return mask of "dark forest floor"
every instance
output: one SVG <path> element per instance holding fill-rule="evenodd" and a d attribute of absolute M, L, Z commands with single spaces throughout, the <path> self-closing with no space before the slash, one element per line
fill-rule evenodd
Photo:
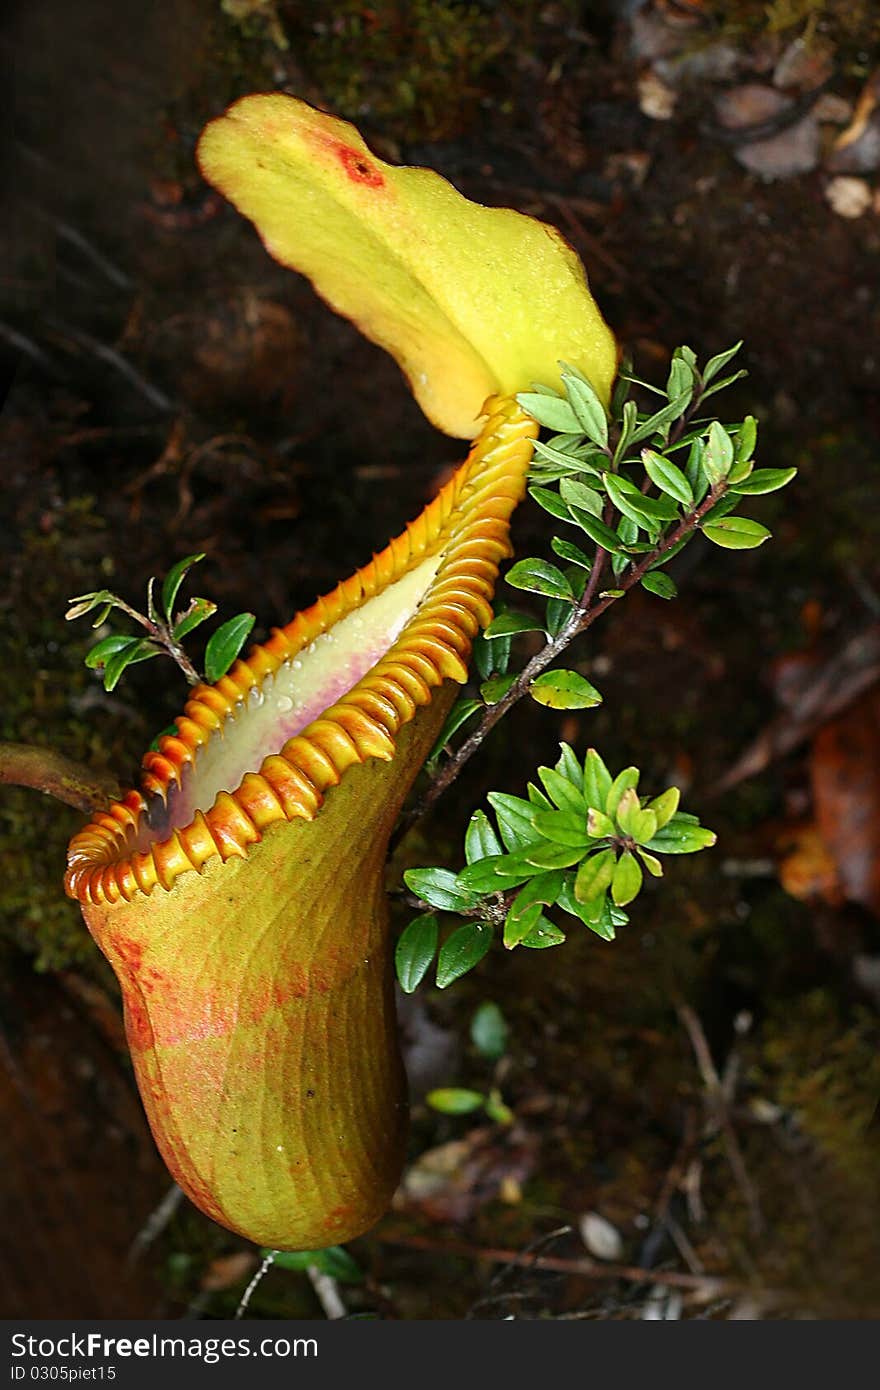
<path fill-rule="evenodd" d="M 497 953 L 448 993 L 424 990 L 402 1019 L 414 1074 L 412 1166 L 393 1212 L 352 1250 L 368 1278 L 343 1292 L 351 1309 L 391 1317 L 875 1317 L 880 1311 L 880 1125 L 880 919 L 880 486 L 880 181 L 869 149 L 853 173 L 832 150 L 880 60 L 875 7 L 820 3 L 470 4 L 183 0 L 146 7 L 42 0 L 7 26 L 18 118 L 6 165 L 13 249 L 5 258 L 3 330 L 11 381 L 2 422 L 3 523 L 0 527 L 0 738 L 47 743 L 127 778 L 184 693 L 162 661 L 138 667 L 111 698 L 83 665 L 89 629 L 62 620 L 68 596 L 106 585 L 139 602 L 147 579 L 189 552 L 207 552 L 197 583 L 228 612 L 255 610 L 257 640 L 356 567 L 421 508 L 461 449 L 422 419 L 393 363 L 320 305 L 307 284 L 269 260 L 252 230 L 199 181 L 192 150 L 202 125 L 243 92 L 279 87 L 354 119 L 382 157 L 434 166 L 476 201 L 511 205 L 557 224 L 582 255 L 602 310 L 644 377 L 663 380 L 672 348 L 688 342 L 702 358 L 742 338 L 748 375 L 728 407 L 760 417 L 762 464 L 800 467 L 797 484 L 752 509 L 775 533 L 771 544 L 744 557 L 694 545 L 677 575 L 683 596 L 672 606 L 639 592 L 592 633 L 579 668 L 600 679 L 605 705 L 580 716 L 517 708 L 432 818 L 406 841 L 400 863 L 456 862 L 463 826 L 489 786 L 517 791 L 560 740 L 599 746 L 611 765 L 640 764 L 651 786 L 676 781 L 720 839 L 715 851 L 681 863 L 612 947 L 574 934 L 560 951 Z M 0 1310 L 7 1316 L 231 1315 L 256 1264 L 255 1251 L 182 1203 L 132 1266 L 125 1253 L 169 1189 L 129 1073 L 114 982 L 61 889 L 65 845 L 79 818 L 30 792 L 6 791 L 0 801 Z M 808 57 L 787 88 L 808 114 L 825 100 L 812 166 L 767 179 L 740 163 L 712 104 L 720 91 L 770 81 L 797 40 Z M 853 675 L 840 653 L 856 643 L 854 695 L 830 718 L 820 704 L 793 744 L 720 793 L 717 786 L 773 721 L 798 721 L 796 693 L 824 673 L 830 700 Z M 498 1086 L 516 1121 L 506 1129 L 433 1113 L 418 1098 L 430 1085 Z M 272 1271 L 253 1296 L 253 1316 L 321 1316 L 306 1276 Z M 510 1032 L 503 1058 L 489 1062 L 469 1040 L 470 1019 L 485 999 L 500 1005 Z M 858 218 L 839 215 L 828 187 L 841 170 L 877 196 Z M 540 512 L 523 506 L 514 530 L 524 554 L 547 544 Z M 729 1084 L 719 1110 L 710 1064 Z"/>

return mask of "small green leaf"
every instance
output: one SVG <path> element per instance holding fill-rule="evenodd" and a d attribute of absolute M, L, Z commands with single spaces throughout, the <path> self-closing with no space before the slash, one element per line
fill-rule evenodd
<path fill-rule="evenodd" d="M 616 826 L 610 817 L 596 808 L 590 807 L 587 816 L 587 831 L 589 836 L 594 839 L 602 839 L 616 836 Z"/>
<path fill-rule="evenodd" d="M 740 350 L 742 346 L 742 339 L 730 348 L 710 358 L 702 372 L 702 377 L 705 384 L 710 383 L 724 368 Z"/>
<path fill-rule="evenodd" d="M 581 509 L 577 508 L 572 513 L 578 525 L 593 541 L 611 554 L 625 553 L 622 548 L 617 534 L 600 519 Z"/>
<path fill-rule="evenodd" d="M 557 491 L 540 485 L 535 485 L 528 488 L 530 495 L 543 509 L 556 518 L 567 522 L 571 522 L 571 516 L 568 508 Z"/>
<path fill-rule="evenodd" d="M 496 616 L 484 631 L 484 636 L 489 640 L 531 631 L 542 631 L 540 623 L 532 616 L 512 611 L 507 611 Z"/>
<path fill-rule="evenodd" d="M 534 843 L 536 836 L 533 825 L 534 808 L 527 800 L 502 792 L 489 792 L 487 799 L 495 812 L 501 837 L 506 848 L 511 851 L 518 850 L 524 845 Z"/>
<path fill-rule="evenodd" d="M 559 927 L 542 914 L 537 921 L 519 943 L 522 947 L 530 949 L 544 949 L 563 944 L 565 940 L 565 935 Z"/>
<path fill-rule="evenodd" d="M 617 812 L 617 823 L 623 833 L 640 844 L 650 841 L 657 832 L 657 818 L 653 811 L 641 808 L 639 798 L 634 788 L 628 788 L 621 796 Z"/>
<path fill-rule="evenodd" d="M 633 505 L 642 509 L 645 516 L 660 523 L 678 519 L 680 514 L 680 506 L 674 499 L 663 493 L 656 497 L 645 494 L 626 474 L 613 475 L 620 490 L 629 498 Z"/>
<path fill-rule="evenodd" d="M 361 1268 L 349 1253 L 343 1247 L 334 1246 L 316 1250 L 304 1251 L 279 1251 L 266 1248 L 259 1252 L 265 1258 L 272 1255 L 274 1266 L 287 1271 L 300 1271 L 312 1267 L 340 1282 L 352 1284 L 362 1282 L 364 1278 Z"/>
<path fill-rule="evenodd" d="M 519 945 L 537 923 L 542 914 L 542 909 L 540 903 L 525 903 L 519 911 L 515 911 L 516 901 L 509 911 L 505 919 L 502 939 L 505 950 L 513 950 Z"/>
<path fill-rule="evenodd" d="M 595 443 L 603 449 L 608 445 L 608 423 L 605 409 L 592 386 L 580 375 L 566 368 L 562 373 L 562 380 L 565 386 L 568 399 L 585 434 Z"/>
<path fill-rule="evenodd" d="M 628 400 L 623 404 L 619 437 L 613 456 L 613 466 L 616 470 L 619 463 L 625 456 L 638 423 L 638 411 L 635 401 Z"/>
<path fill-rule="evenodd" d="M 794 467 L 785 469 L 762 469 L 754 471 L 744 480 L 735 484 L 731 484 L 731 491 L 741 495 L 751 495 L 771 493 L 788 485 L 796 475 L 798 470 Z"/>
<path fill-rule="evenodd" d="M 641 866 L 635 856 L 628 851 L 621 855 L 615 868 L 611 887 L 612 897 L 615 904 L 622 907 L 633 901 L 641 889 L 643 879 Z"/>
<path fill-rule="evenodd" d="M 694 382 L 694 372 L 691 363 L 681 355 L 680 350 L 676 349 L 672 359 L 666 387 L 666 394 L 671 399 L 687 395 L 689 401 L 693 394 Z"/>
<path fill-rule="evenodd" d="M 728 489 L 714 504 L 702 519 L 700 526 L 704 527 L 726 516 L 737 509 L 741 504 L 741 498 Z"/>
<path fill-rule="evenodd" d="M 619 378 L 621 377 L 627 382 L 631 384 L 637 385 L 657 396 L 666 399 L 666 393 L 654 384 L 634 376 L 628 367 L 625 374 L 621 371 Z"/>
<path fill-rule="evenodd" d="M 757 432 L 758 426 L 756 418 L 749 414 L 744 420 L 736 436 L 735 449 L 736 461 L 738 465 L 744 463 L 752 458 L 757 440 Z"/>
<path fill-rule="evenodd" d="M 680 799 L 680 789 L 673 786 L 657 797 L 648 802 L 648 808 L 655 814 L 658 830 L 662 829 L 678 810 Z"/>
<path fill-rule="evenodd" d="M 491 640 L 487 640 L 483 631 L 474 638 L 472 650 L 473 663 L 481 679 L 486 680 L 495 675 L 503 675 L 507 672 L 512 648 L 512 638 L 508 633 Z"/>
<path fill-rule="evenodd" d="M 482 1055 L 490 1060 L 496 1060 L 503 1056 L 507 1048 L 509 1029 L 499 1005 L 491 1001 L 485 1001 L 476 1010 L 470 1023 L 470 1038 L 474 1045 Z"/>
<path fill-rule="evenodd" d="M 93 629 L 99 628 L 106 623 L 114 607 L 119 606 L 111 603 L 107 603 L 99 610 L 93 620 L 91 625 Z"/>
<path fill-rule="evenodd" d="M 650 852 L 660 854 L 681 854 L 698 852 L 715 844 L 717 837 L 713 832 L 681 814 L 676 814 L 670 820 L 644 847 Z"/>
<path fill-rule="evenodd" d="M 435 761 L 457 731 L 475 714 L 482 711 L 484 707 L 483 702 L 467 697 L 460 697 L 453 706 L 444 724 L 427 760 L 429 764 Z"/>
<path fill-rule="evenodd" d="M 439 924 L 435 914 L 429 913 L 414 918 L 406 927 L 398 940 L 395 951 L 395 966 L 397 978 L 403 991 L 408 994 L 413 993 L 423 979 L 436 955 L 439 932 Z"/>
<path fill-rule="evenodd" d="M 551 540 L 551 549 L 561 558 L 588 571 L 592 568 L 592 560 L 577 546 L 561 538 L 554 536 Z"/>
<path fill-rule="evenodd" d="M 545 794 L 533 781 L 527 782 L 527 793 L 528 801 L 536 808 L 549 811 L 553 809 L 553 804 Z"/>
<path fill-rule="evenodd" d="M 598 468 L 590 459 L 604 462 L 605 454 L 588 447 L 585 451 L 582 436 L 579 431 L 578 435 L 561 435 L 554 442 L 534 440 L 536 459 L 532 471 L 544 475 L 548 472 L 557 476 L 567 476 L 574 472 L 581 472 L 587 474 L 598 474 Z"/>
<path fill-rule="evenodd" d="M 583 792 L 587 806 L 602 810 L 612 783 L 611 775 L 600 755 L 594 748 L 589 748 L 586 754 L 584 766 Z"/>
<path fill-rule="evenodd" d="M 568 844 L 546 841 L 522 849 L 521 856 L 537 870 L 568 867 L 580 861 L 586 846 L 585 838 L 579 842 Z"/>
<path fill-rule="evenodd" d="M 513 1123 L 515 1116 L 510 1107 L 505 1104 L 498 1089 L 493 1088 L 485 1100 L 484 1109 L 488 1118 L 497 1124 L 507 1126 Z"/>
<path fill-rule="evenodd" d="M 561 570 L 550 562 L 535 558 L 526 558 L 514 564 L 505 576 L 506 582 L 516 588 L 542 594 L 547 596 L 573 599 L 573 592 L 569 582 Z"/>
<path fill-rule="evenodd" d="M 568 743 L 562 742 L 560 746 L 560 757 L 555 768 L 558 773 L 580 790 L 582 790 L 584 783 L 584 770 L 579 760 L 571 747 Z"/>
<path fill-rule="evenodd" d="M 179 561 L 169 570 L 162 584 L 161 599 L 165 616 L 169 625 L 173 623 L 173 608 L 179 589 L 188 570 L 194 565 L 202 561 L 205 557 L 205 552 L 190 555 Z"/>
<path fill-rule="evenodd" d="M 619 366 L 618 377 L 613 390 L 611 402 L 611 415 L 613 419 L 618 418 L 624 409 L 630 392 L 630 384 L 627 378 L 632 366 L 628 356 L 624 355 Z"/>
<path fill-rule="evenodd" d="M 529 691 L 532 698 L 540 704 L 557 709 L 582 709 L 594 707 L 602 703 L 602 696 L 591 683 L 577 673 L 569 670 L 556 670 L 542 673 L 530 684 Z"/>
<path fill-rule="evenodd" d="M 648 516 L 644 508 L 639 504 L 642 499 L 640 494 L 637 502 L 621 485 L 620 478 L 608 472 L 604 479 L 609 498 L 617 509 L 639 527 L 648 530 L 651 534 L 656 534 L 658 528 L 654 519 Z"/>
<path fill-rule="evenodd" d="M 204 598 L 194 598 L 180 616 L 172 631 L 172 637 L 174 641 L 179 642 L 215 613 L 218 606 L 213 602 Z"/>
<path fill-rule="evenodd" d="M 106 664 L 107 660 L 117 652 L 128 646 L 134 639 L 129 635 L 115 634 L 107 637 L 98 642 L 90 649 L 85 658 L 85 665 L 91 669 L 95 669 Z"/>
<path fill-rule="evenodd" d="M 574 895 L 571 885 L 566 883 L 557 901 L 557 906 L 577 918 L 592 931 L 605 941 L 612 941 L 615 937 L 615 927 L 617 923 L 613 914 L 617 914 L 625 921 L 625 916 L 620 909 L 612 908 L 604 891 L 588 902 L 580 904 Z"/>
<path fill-rule="evenodd" d="M 662 864 L 656 857 L 650 854 L 641 845 L 639 848 L 639 856 L 644 866 L 653 877 L 663 877 L 663 872 Z"/>
<path fill-rule="evenodd" d="M 115 688 L 125 669 L 129 666 L 159 655 L 159 649 L 146 639 L 133 638 L 129 640 L 126 646 L 120 648 L 108 658 L 104 664 L 103 684 L 106 691 L 110 692 Z"/>
<path fill-rule="evenodd" d="M 632 521 L 629 517 L 621 516 L 616 527 L 617 534 L 623 544 L 617 553 L 611 556 L 611 565 L 613 576 L 617 579 L 631 566 L 632 560 L 631 546 L 635 543 L 639 532 L 638 524 Z"/>
<path fill-rule="evenodd" d="M 480 694 L 485 705 L 492 706 L 500 702 L 507 694 L 517 679 L 517 672 L 501 675 L 494 675 L 480 685 Z"/>
<path fill-rule="evenodd" d="M 94 592 L 74 597 L 68 600 L 70 606 L 65 614 L 65 620 L 70 621 L 84 615 L 99 606 L 105 607 L 108 603 L 113 604 L 116 597 L 105 588 Z"/>
<path fill-rule="evenodd" d="M 652 839 L 657 831 L 657 823 L 655 814 L 649 808 L 640 808 L 632 817 L 631 823 L 632 827 L 630 833 L 633 840 L 641 847 Z"/>
<path fill-rule="evenodd" d="M 583 510 L 595 517 L 602 518 L 603 512 L 603 500 L 600 493 L 575 479 L 567 478 L 561 480 L 559 487 L 560 496 L 568 508 L 575 508 Z M 567 512 L 567 519 L 571 520 L 571 513 Z"/>
<path fill-rule="evenodd" d="M 467 1114 L 483 1107 L 485 1099 L 484 1093 L 464 1088 L 445 1087 L 431 1090 L 425 1097 L 427 1104 L 433 1109 L 441 1113 L 456 1115 Z"/>
<path fill-rule="evenodd" d="M 630 444 L 638 443 L 656 433 L 665 434 L 670 424 L 684 413 L 690 401 L 691 392 L 689 389 L 670 401 L 652 416 L 639 424 L 632 434 Z"/>
<path fill-rule="evenodd" d="M 229 669 L 238 656 L 255 623 L 255 615 L 250 612 L 241 613 L 226 621 L 211 635 L 206 646 L 204 663 L 206 680 L 209 685 L 219 680 Z"/>
<path fill-rule="evenodd" d="M 535 392 L 523 392 L 517 394 L 516 398 L 521 407 L 543 427 L 555 432 L 573 434 L 583 434 L 582 426 L 570 402 L 555 395 L 551 396 Z"/>
<path fill-rule="evenodd" d="M 571 618 L 573 612 L 571 603 L 567 600 L 550 598 L 546 600 L 545 619 L 545 630 L 551 639 L 557 638 L 562 632 Z"/>
<path fill-rule="evenodd" d="M 436 979 L 437 987 L 442 990 L 476 966 L 483 958 L 491 947 L 492 939 L 492 931 L 488 925 L 481 923 L 465 923 L 454 931 L 441 948 L 438 960 Z"/>
<path fill-rule="evenodd" d="M 739 516 L 728 516 L 704 525 L 703 532 L 711 541 L 723 548 L 738 550 L 757 548 L 772 535 L 769 530 L 758 522 Z"/>
<path fill-rule="evenodd" d="M 540 765 L 538 772 L 541 781 L 546 791 L 560 811 L 568 812 L 582 817 L 587 807 L 580 786 L 574 784 L 556 769 Z"/>
<path fill-rule="evenodd" d="M 734 485 L 743 482 L 751 475 L 754 470 L 754 465 L 753 461 L 746 461 L 738 462 L 735 460 L 727 479 L 728 491 L 734 491 Z"/>
<path fill-rule="evenodd" d="M 666 600 L 674 599 L 678 593 L 676 585 L 670 576 L 660 571 L 649 571 L 641 579 L 641 586 L 651 593 Z"/>
<path fill-rule="evenodd" d="M 574 895 L 578 902 L 587 903 L 602 894 L 611 886 L 617 859 L 616 853 L 611 847 L 587 857 L 580 865 L 574 881 Z"/>
<path fill-rule="evenodd" d="M 719 392 L 724 390 L 732 384 L 748 375 L 746 370 L 740 369 L 728 376 L 717 380 L 702 393 L 701 403 L 705 402 L 708 398 Z"/>
<path fill-rule="evenodd" d="M 642 450 L 641 455 L 645 470 L 652 482 L 663 491 L 689 509 L 694 503 L 693 491 L 684 473 L 671 461 L 655 451 L 646 448 Z"/>
<path fill-rule="evenodd" d="M 477 810 L 471 816 L 465 835 L 464 846 L 466 862 L 471 864 L 502 853 L 502 846 L 488 817 L 482 810 Z"/>
<path fill-rule="evenodd" d="M 582 807 L 577 810 L 559 810 L 545 811 L 536 809 L 534 816 L 534 828 L 546 839 L 563 846 L 579 846 L 584 851 L 587 846 L 586 824 Z"/>
<path fill-rule="evenodd" d="M 477 905 L 480 894 L 464 889 L 459 885 L 456 875 L 449 870 L 437 867 L 407 869 L 403 874 L 404 882 L 411 891 L 423 901 L 440 910 L 453 912 L 471 909 Z"/>
<path fill-rule="evenodd" d="M 707 440 L 704 446 L 702 456 L 702 471 L 712 487 L 716 486 L 726 479 L 733 463 L 734 453 L 733 443 L 729 434 L 717 420 L 713 420 L 710 425 Z"/>
<path fill-rule="evenodd" d="M 702 460 L 704 445 L 703 438 L 696 437 L 691 441 L 687 462 L 685 466 L 685 477 L 693 491 L 695 503 L 700 503 L 708 490 L 708 481 L 702 469 Z"/>
<path fill-rule="evenodd" d="M 339 1246 L 331 1246 L 315 1252 L 315 1264 L 319 1271 L 341 1283 L 347 1283 L 351 1284 L 363 1282 L 365 1276 L 359 1265 L 347 1250 Z"/>
<path fill-rule="evenodd" d="M 562 869 L 552 869 L 536 875 L 517 894 L 507 914 L 504 931 L 504 945 L 509 949 L 518 944 L 537 922 L 541 906 L 552 906 L 562 888 L 564 880 Z"/>
<path fill-rule="evenodd" d="M 649 565 L 649 572 L 652 572 L 659 568 L 668 564 L 693 538 L 696 532 L 692 531 L 682 537 L 665 551 L 663 555 Z"/>
<path fill-rule="evenodd" d="M 554 638 L 560 634 L 572 618 L 573 611 L 571 601 L 563 598 L 548 598 L 546 602 L 544 627 L 549 637 Z M 587 578 L 586 572 L 581 568 L 571 565 L 566 567 L 565 576 L 571 586 L 575 598 L 579 600 L 586 586 Z"/>
<path fill-rule="evenodd" d="M 157 626 L 162 620 L 156 607 L 154 593 L 156 581 L 154 576 L 150 576 L 147 585 L 147 615 L 150 622 Z"/>
<path fill-rule="evenodd" d="M 525 858 L 526 847 L 518 854 L 492 855 L 468 865 L 455 877 L 460 889 L 480 895 L 502 892 L 521 883 L 534 876 L 538 869 Z"/>
<path fill-rule="evenodd" d="M 633 765 L 620 772 L 612 783 L 607 795 L 605 803 L 605 809 L 609 817 L 614 818 L 617 813 L 619 803 L 626 789 L 637 787 L 640 774 L 639 769 Z"/>

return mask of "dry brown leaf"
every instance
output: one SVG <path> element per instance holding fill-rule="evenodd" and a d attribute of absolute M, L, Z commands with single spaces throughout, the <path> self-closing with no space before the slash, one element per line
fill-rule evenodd
<path fill-rule="evenodd" d="M 217 1257 L 209 1263 L 200 1280 L 200 1288 L 206 1292 L 220 1292 L 235 1286 L 253 1273 L 259 1262 L 258 1256 L 253 1252 L 242 1251 L 226 1256 Z"/>

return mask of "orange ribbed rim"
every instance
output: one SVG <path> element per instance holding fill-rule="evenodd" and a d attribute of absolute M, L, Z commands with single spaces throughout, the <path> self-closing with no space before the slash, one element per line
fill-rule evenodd
<path fill-rule="evenodd" d="M 315 818 L 328 788 L 337 785 L 347 768 L 374 757 L 391 760 L 397 734 L 446 678 L 464 683 L 473 636 L 491 620 L 491 600 L 501 558 L 509 554 L 509 517 L 522 495 L 537 425 L 512 399 L 491 398 L 486 404 L 487 420 L 466 461 L 422 513 L 366 565 L 247 654 L 215 686 L 197 685 L 176 724 L 177 735 L 166 736 L 143 759 L 140 785 L 94 817 L 70 842 L 65 886 L 69 895 L 84 903 L 117 903 L 159 887 L 168 891 L 181 873 L 202 869 L 212 858 L 242 857 L 274 822 Z M 442 542 L 445 554 L 421 604 L 396 641 L 371 669 L 339 700 L 245 777 L 234 792 L 221 792 L 208 811 L 197 811 L 190 823 L 140 852 L 133 848 L 151 797 L 165 797 L 184 769 L 253 688 L 339 621 L 438 550 Z"/>

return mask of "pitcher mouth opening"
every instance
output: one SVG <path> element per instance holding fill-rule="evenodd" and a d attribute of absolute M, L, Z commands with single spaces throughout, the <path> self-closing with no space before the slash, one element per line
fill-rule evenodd
<path fill-rule="evenodd" d="M 214 686 L 196 686 L 175 729 L 143 758 L 140 786 L 100 813 L 71 841 L 65 885 L 69 894 L 82 902 L 117 903 L 159 887 L 168 891 L 180 873 L 202 869 L 212 858 L 244 857 L 272 823 L 316 816 L 328 789 L 337 784 L 348 767 L 372 758 L 393 759 L 396 735 L 446 678 L 464 683 L 473 636 L 491 619 L 491 601 L 500 560 L 509 553 L 508 518 L 521 496 L 537 426 L 511 399 L 487 401 L 488 419 L 466 462 L 416 520 L 365 566 L 239 661 Z"/>
<path fill-rule="evenodd" d="M 247 774 L 261 772 L 267 759 L 283 755 L 286 745 L 335 705 L 386 655 L 417 611 L 444 558 L 442 550 L 418 562 L 399 579 L 345 615 L 271 669 L 227 709 L 208 739 L 195 745 L 190 758 L 182 762 L 174 780 L 151 796 L 132 846 L 140 853 L 190 824 L 197 814 L 209 811 L 221 793 L 236 794 Z M 189 705 L 206 702 L 207 688 L 198 689 Z M 188 706 L 188 719 L 201 712 Z"/>

